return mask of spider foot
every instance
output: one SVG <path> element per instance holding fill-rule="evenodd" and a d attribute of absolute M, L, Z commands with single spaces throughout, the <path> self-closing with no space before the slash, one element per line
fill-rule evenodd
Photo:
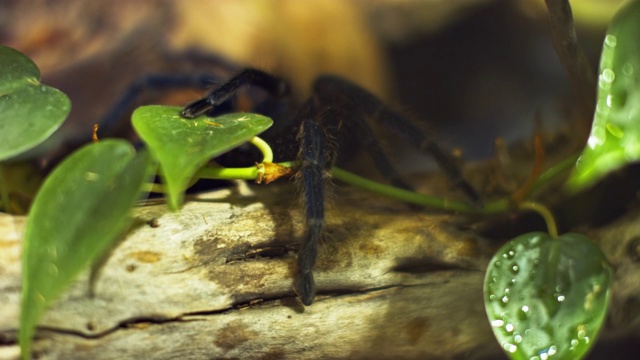
<path fill-rule="evenodd" d="M 192 102 L 189 104 L 181 111 L 180 116 L 188 119 L 192 119 L 210 110 L 214 106 L 207 98 L 203 98 Z"/>
<path fill-rule="evenodd" d="M 305 306 L 309 306 L 312 304 L 315 297 L 316 290 L 315 289 L 315 283 L 313 275 L 310 271 L 305 273 L 299 273 L 295 280 L 294 289 L 301 301 Z"/>

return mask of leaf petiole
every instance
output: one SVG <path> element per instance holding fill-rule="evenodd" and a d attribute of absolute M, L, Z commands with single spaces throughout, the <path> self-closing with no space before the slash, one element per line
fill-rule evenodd
<path fill-rule="evenodd" d="M 554 218 L 550 210 L 545 206 L 539 203 L 531 201 L 527 201 L 520 204 L 518 209 L 535 211 L 542 216 L 547 226 L 548 232 L 552 238 L 556 238 L 558 235 L 557 226 Z"/>
<path fill-rule="evenodd" d="M 249 140 L 249 142 L 258 148 L 261 152 L 263 156 L 263 157 L 262 163 L 269 162 L 269 163 L 273 162 L 273 152 L 271 148 L 268 143 L 261 138 L 257 136 L 255 136 Z"/>

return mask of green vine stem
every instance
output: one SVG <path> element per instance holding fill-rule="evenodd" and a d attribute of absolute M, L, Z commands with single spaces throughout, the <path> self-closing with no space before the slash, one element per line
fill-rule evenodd
<path fill-rule="evenodd" d="M 480 213 L 487 214 L 503 212 L 509 209 L 509 203 L 507 199 L 504 199 L 488 203 L 483 208 L 479 209 L 469 204 L 463 202 L 421 194 L 387 185 L 373 181 L 338 168 L 334 167 L 332 170 L 332 174 L 335 179 L 348 183 L 372 192 L 407 202 L 423 206 L 437 208 L 445 210 L 472 213 Z"/>
<path fill-rule="evenodd" d="M 433 207 L 446 210 L 471 213 L 490 214 L 498 213 L 508 211 L 511 207 L 511 202 L 507 199 L 501 199 L 487 203 L 483 208 L 479 209 L 463 202 L 449 200 L 432 196 L 420 194 L 373 181 L 335 167 L 331 170 L 334 178 L 376 193 L 403 201 L 429 207 Z M 543 172 L 534 183 L 526 196 L 550 183 L 554 179 L 572 168 L 577 161 L 578 155 L 575 155 L 568 158 L 551 168 Z M 555 230 L 555 222 L 552 221 L 553 227 Z"/>
<path fill-rule="evenodd" d="M 195 178 L 215 179 L 226 180 L 256 180 L 258 176 L 259 172 L 258 166 L 247 167 L 241 168 L 228 168 L 215 165 L 207 165 L 199 170 L 196 174 Z"/>
<path fill-rule="evenodd" d="M 558 234 L 557 226 L 554 218 L 550 210 L 545 206 L 539 203 L 531 201 L 527 201 L 519 204 L 518 208 L 524 210 L 530 210 L 536 212 L 542 216 L 547 226 L 548 232 L 552 238 L 557 238 Z"/>
<path fill-rule="evenodd" d="M 459 212 L 485 214 L 486 215 L 508 211 L 511 207 L 509 199 L 501 199 L 486 203 L 484 207 L 479 209 L 467 203 L 418 193 L 398 188 L 371 180 L 335 167 L 331 169 L 332 176 L 336 179 L 372 192 L 403 201 L 423 206 Z M 199 170 L 194 177 L 194 179 L 204 178 L 209 179 L 234 180 L 257 180 L 260 170 L 259 166 L 239 168 L 227 168 L 214 165 L 207 165 Z M 532 187 L 531 191 L 537 190 L 547 184 L 553 179 L 571 168 L 575 162 L 576 158 L 572 157 L 542 173 Z M 163 192 L 163 187 L 158 184 L 147 184 L 146 190 L 157 192 Z M 293 168 L 297 167 L 296 162 L 283 162 L 277 164 L 284 167 Z"/>
<path fill-rule="evenodd" d="M 269 163 L 273 162 L 273 152 L 271 148 L 268 143 L 256 135 L 255 137 L 248 141 L 252 144 L 258 148 L 261 152 L 263 156 L 263 158 L 262 162 L 269 162 Z"/>
<path fill-rule="evenodd" d="M 531 188 L 529 194 L 542 187 L 548 184 L 552 180 L 558 176 L 573 168 L 578 160 L 580 154 L 574 154 L 556 165 L 548 169 L 541 174 L 534 183 Z"/>
<path fill-rule="evenodd" d="M 264 167 L 257 163 L 256 166 L 240 168 L 227 168 L 215 165 L 210 165 L 208 164 L 199 170 L 193 178 L 240 180 L 255 180 L 259 178 L 259 176 L 264 175 Z M 248 141 L 259 149 L 263 156 L 262 163 L 272 163 L 274 155 L 272 150 L 268 143 L 259 137 L 256 136 Z M 292 166 L 286 166 L 291 163 L 283 163 L 283 166 L 290 167 Z"/>
<path fill-rule="evenodd" d="M 501 199 L 486 203 L 481 209 L 464 202 L 426 195 L 380 183 L 357 175 L 336 167 L 331 170 L 332 175 L 336 179 L 372 192 L 413 204 L 451 211 L 482 214 L 486 215 L 509 211 L 512 207 L 511 201 L 507 198 Z M 255 137 L 250 140 L 261 152 L 263 156 L 263 162 L 255 166 L 240 168 L 228 168 L 213 164 L 208 164 L 201 168 L 194 176 L 189 185 L 190 187 L 199 178 L 229 180 L 255 180 L 265 176 L 263 163 L 271 163 L 273 159 L 273 153 L 270 146 L 259 137 Z M 577 159 L 577 155 L 569 158 L 542 173 L 527 192 L 526 196 L 547 184 L 552 180 L 573 167 Z M 520 208 L 538 211 L 546 219 L 550 234 L 557 233 L 553 218 L 543 205 L 532 206 L 533 202 L 527 202 L 520 205 Z M 146 184 L 144 189 L 153 192 L 164 192 L 164 187 L 160 184 Z M 294 169 L 298 166 L 296 162 L 283 162 L 275 164 L 282 167 Z"/>

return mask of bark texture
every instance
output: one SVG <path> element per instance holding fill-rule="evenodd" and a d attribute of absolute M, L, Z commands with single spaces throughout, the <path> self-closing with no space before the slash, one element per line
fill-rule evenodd
<path fill-rule="evenodd" d="M 33 353 L 39 359 L 191 359 L 246 358 L 259 359 L 360 358 L 431 359 L 503 357 L 484 314 L 482 287 L 484 270 L 497 245 L 460 226 L 462 219 L 448 214 L 415 209 L 400 203 L 346 188 L 338 188 L 328 214 L 327 232 L 315 271 L 319 294 L 313 306 L 303 307 L 292 290 L 296 248 L 302 231 L 303 218 L 291 186 L 270 186 L 265 188 L 221 190 L 192 198 L 180 212 L 169 213 L 163 203 L 148 203 L 134 210 L 137 221 L 132 231 L 113 251 L 96 279 L 94 297 L 89 296 L 87 274 L 78 279 L 40 321 Z M 625 336 L 638 336 L 640 319 L 638 313 L 639 293 L 640 225 L 636 223 L 637 211 L 617 222 L 587 233 L 599 242 L 616 270 L 611 309 L 607 327 L 599 342 L 606 345 Z M 0 214 L 0 359 L 16 359 L 20 355 L 16 344 L 20 294 L 20 255 L 24 218 Z"/>

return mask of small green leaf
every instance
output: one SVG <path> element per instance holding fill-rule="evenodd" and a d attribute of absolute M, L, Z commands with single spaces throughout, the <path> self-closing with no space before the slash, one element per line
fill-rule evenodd
<path fill-rule="evenodd" d="M 610 24 L 604 43 L 601 57 L 597 104 L 590 136 L 587 145 L 576 164 L 576 168 L 567 183 L 568 190 L 577 191 L 593 184 L 605 175 L 630 163 L 640 160 L 640 42 L 637 37 L 640 32 L 640 1 L 632 1 L 620 9 Z"/>
<path fill-rule="evenodd" d="M 605 317 L 608 305 L 612 273 L 603 254 L 595 243 L 583 235 L 570 233 L 553 238 L 548 234 L 537 232 L 522 235 L 505 244 L 494 256 L 488 267 L 484 284 L 484 296 L 486 312 L 496 337 L 504 350 L 511 359 L 580 359 L 594 343 Z"/>
<path fill-rule="evenodd" d="M 132 223 L 128 211 L 140 195 L 140 189 L 144 181 L 148 180 L 150 160 L 145 152 L 137 154 L 130 144 L 122 140 L 105 140 L 85 146 L 63 161 L 48 177 L 34 200 L 26 226 L 23 253 L 23 282 L 19 340 L 23 358 L 28 358 L 31 339 L 38 321 L 44 311 L 60 294 L 69 283 L 79 272 L 108 251 L 116 240 Z"/>
<path fill-rule="evenodd" d="M 212 158 L 230 150 L 238 146 L 272 126 L 272 119 L 256 114 L 240 113 L 229 114 L 214 118 L 202 116 L 195 119 L 185 119 L 178 116 L 182 108 L 165 106 L 144 106 L 135 110 L 132 116 L 132 122 L 133 126 L 152 154 L 160 164 L 162 176 L 167 187 L 170 208 L 178 210 L 183 200 L 183 193 L 195 173 Z"/>
<path fill-rule="evenodd" d="M 27 57 L 21 53 L 8 47 L 0 46 L 0 161 L 16 156 L 38 145 L 48 138 L 65 120 L 70 110 L 70 102 L 67 96 L 58 90 L 40 83 L 40 73 L 36 65 Z"/>

